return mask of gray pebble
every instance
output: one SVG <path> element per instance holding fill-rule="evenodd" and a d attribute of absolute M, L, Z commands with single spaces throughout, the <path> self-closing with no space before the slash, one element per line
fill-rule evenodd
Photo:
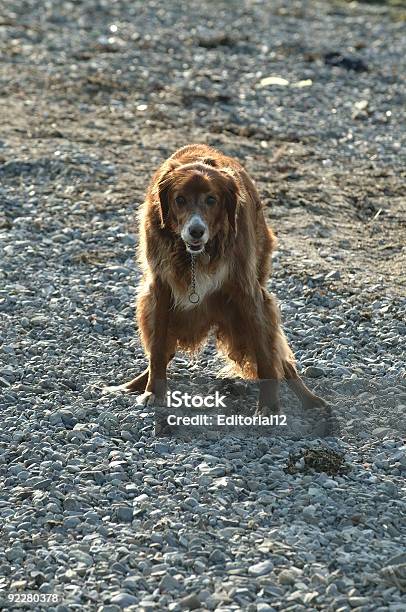
<path fill-rule="evenodd" d="M 258 577 L 268 574 L 273 570 L 273 564 L 271 560 L 266 560 L 261 562 L 260 562 L 250 566 L 248 569 L 248 572 L 251 576 Z"/>

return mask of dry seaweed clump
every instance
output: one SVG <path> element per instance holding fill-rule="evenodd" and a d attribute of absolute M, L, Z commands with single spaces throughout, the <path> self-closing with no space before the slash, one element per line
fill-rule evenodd
<path fill-rule="evenodd" d="M 290 474 L 294 474 L 300 472 L 308 472 L 312 471 L 320 472 L 324 472 L 330 476 L 346 474 L 351 469 L 344 459 L 344 455 L 330 449 L 317 447 L 319 448 L 307 449 L 299 454 L 290 454 L 285 471 Z"/>

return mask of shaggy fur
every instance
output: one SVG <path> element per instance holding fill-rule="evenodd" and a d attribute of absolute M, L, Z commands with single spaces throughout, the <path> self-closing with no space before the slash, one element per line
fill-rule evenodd
<path fill-rule="evenodd" d="M 149 358 L 149 367 L 139 376 L 119 389 L 130 391 L 145 391 L 146 401 L 162 400 L 166 387 L 166 368 L 177 349 L 196 352 L 205 341 L 210 331 L 214 331 L 219 349 L 232 363 L 236 373 L 246 378 L 261 379 L 259 406 L 261 413 L 278 412 L 278 382 L 284 377 L 306 406 L 321 405 L 322 400 L 309 391 L 296 372 L 295 361 L 280 325 L 278 308 L 272 295 L 268 293 L 266 285 L 270 272 L 270 257 L 276 241 L 272 230 L 267 227 L 259 195 L 249 175 L 237 161 L 208 146 L 195 144 L 181 148 L 162 164 L 153 177 L 148 189 L 140 218 L 141 236 L 139 254 L 143 275 L 137 306 L 137 318 L 143 346 Z M 196 256 L 196 290 L 201 298 L 195 306 L 189 300 L 191 281 L 191 257 L 180 234 L 192 211 L 178 206 L 176 196 L 181 192 L 189 202 L 195 202 L 209 229 L 209 239 L 202 254 Z M 209 208 L 201 203 L 209 192 L 216 200 L 216 205 Z"/>

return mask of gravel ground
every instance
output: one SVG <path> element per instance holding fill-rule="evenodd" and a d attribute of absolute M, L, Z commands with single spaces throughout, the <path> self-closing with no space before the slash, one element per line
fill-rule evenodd
<path fill-rule="evenodd" d="M 63 602 L 47 610 L 249 610 L 406 611 L 405 487 L 406 381 L 404 370 L 405 314 L 405 129 L 406 9 L 382 4 L 280 1 L 191 2 L 183 12 L 176 1 L 48 0 L 0 3 L 0 246 L 1 250 L 0 445 L 0 592 L 59 593 Z M 286 331 L 311 387 L 328 399 L 338 426 L 328 437 L 201 436 L 191 440 L 153 436 L 153 414 L 137 406 L 133 397 L 101 395 L 101 385 L 123 382 L 146 365 L 134 327 L 134 302 L 139 273 L 133 257 L 137 240 L 134 216 L 154 167 L 179 146 L 192 141 L 207 142 L 240 159 L 255 178 L 279 238 L 271 288 L 280 300 Z M 199 392 L 201 380 L 215 385 L 218 362 L 210 345 L 192 365 L 179 354 L 170 378 Z M 284 405 L 294 401 L 285 392 Z"/>

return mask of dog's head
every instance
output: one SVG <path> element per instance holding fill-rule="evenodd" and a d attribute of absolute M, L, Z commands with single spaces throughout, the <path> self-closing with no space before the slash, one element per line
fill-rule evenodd
<path fill-rule="evenodd" d="M 222 230 L 229 234 L 235 235 L 237 230 L 238 185 L 232 175 L 225 170 L 218 169 L 205 163 L 194 163 L 176 166 L 176 162 L 170 162 L 169 168 L 165 169 L 158 183 L 158 188 L 161 222 L 162 227 L 167 227 L 182 238 L 189 253 L 198 254 L 203 251 L 207 242 L 214 237 Z"/>

